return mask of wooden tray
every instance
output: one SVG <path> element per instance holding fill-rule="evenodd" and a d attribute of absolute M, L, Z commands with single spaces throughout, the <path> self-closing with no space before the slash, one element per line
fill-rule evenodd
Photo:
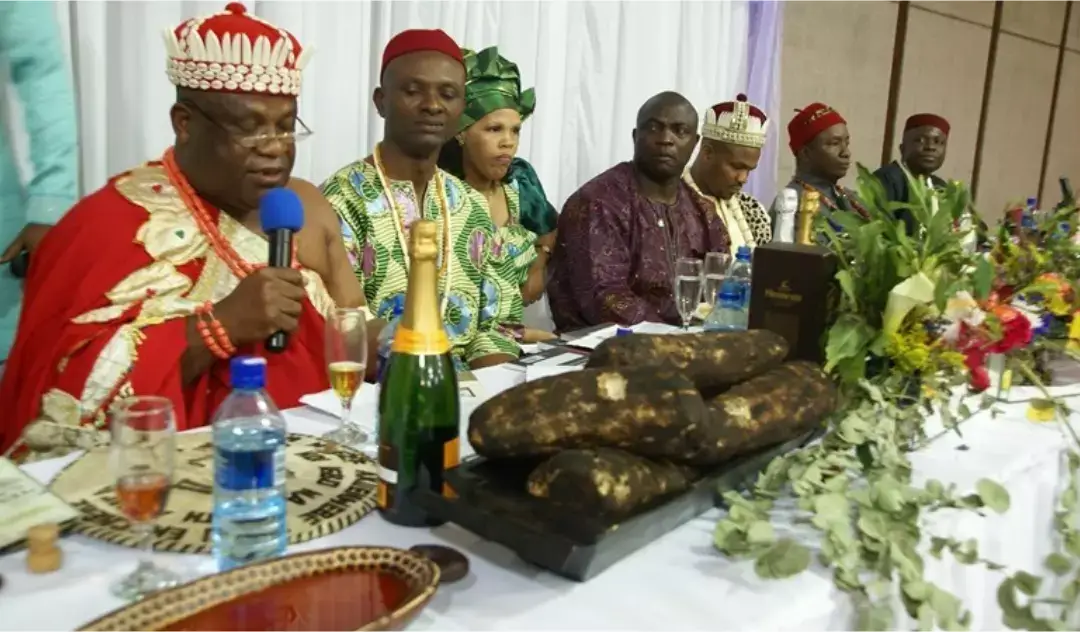
<path fill-rule="evenodd" d="M 438 567 L 425 557 L 407 550 L 385 547 L 342 547 L 292 555 L 219 573 L 151 596 L 106 615 L 84 626 L 81 630 L 118 630 L 133 631 L 246 629 L 261 630 L 325 630 L 326 620 L 318 621 L 316 612 L 324 613 L 336 609 L 318 600 L 291 602 L 285 598 L 285 584 L 315 578 L 332 582 L 328 575 L 352 581 L 360 578 L 359 573 L 370 572 L 396 580 L 395 584 L 383 584 L 382 578 L 365 578 L 365 590 L 348 589 L 348 606 L 336 608 L 340 612 L 366 608 L 371 612 L 349 615 L 356 617 L 349 630 L 400 630 L 415 618 L 435 593 L 441 575 Z M 307 596 L 326 596 L 327 582 L 317 586 L 305 586 Z M 203 627 L 194 616 L 216 608 L 218 616 L 212 620 L 202 618 Z M 236 607 L 231 617 L 217 608 L 230 606 Z"/>
<path fill-rule="evenodd" d="M 613 523 L 599 518 L 567 513 L 527 493 L 525 480 L 535 463 L 489 461 L 479 456 L 470 457 L 445 474 L 457 496 L 454 500 L 418 489 L 412 499 L 438 519 L 454 523 L 488 540 L 504 545 L 526 561 L 574 581 L 587 581 L 635 551 L 708 510 L 722 504 L 722 493 L 748 487 L 773 458 L 802 446 L 816 438 L 818 430 L 792 440 L 738 457 L 708 473 L 684 492 L 656 500 L 635 515 Z"/>

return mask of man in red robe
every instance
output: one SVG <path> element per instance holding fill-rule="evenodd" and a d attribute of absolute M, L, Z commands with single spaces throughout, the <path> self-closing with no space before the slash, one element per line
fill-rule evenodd
<path fill-rule="evenodd" d="M 281 408 L 296 406 L 300 396 L 328 388 L 324 355 L 324 316 L 337 305 L 363 306 L 363 290 L 350 269 L 335 215 L 310 183 L 290 178 L 297 142 L 311 133 L 297 116 L 297 96 L 308 53 L 292 35 L 248 14 L 242 4 L 232 2 L 222 13 L 186 21 L 166 36 L 167 72 L 178 93 L 170 114 L 177 141 L 160 162 L 148 163 L 118 176 L 79 203 L 49 232 L 34 255 L 19 327 L 0 390 L 0 450 L 18 459 L 46 458 L 107 441 L 108 411 L 117 400 L 136 395 L 161 395 L 173 401 L 179 430 L 205 425 L 228 391 L 228 359 L 235 354 L 258 355 L 267 359 L 267 390 Z M 297 234 L 293 268 L 267 268 L 268 243 L 260 228 L 258 202 L 266 190 L 288 186 L 305 199 L 305 227 Z M 266 353 L 262 341 L 277 330 L 290 333 L 284 353 Z"/>

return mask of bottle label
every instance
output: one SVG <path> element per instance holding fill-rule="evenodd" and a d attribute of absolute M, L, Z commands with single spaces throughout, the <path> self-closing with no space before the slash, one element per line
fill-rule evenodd
<path fill-rule="evenodd" d="M 392 446 L 384 443 L 379 445 L 378 456 L 378 480 L 376 494 L 377 507 L 382 510 L 390 509 L 391 503 L 398 480 L 397 472 L 398 464 L 397 450 Z"/>
<path fill-rule="evenodd" d="M 218 486 L 224 490 L 237 491 L 274 488 L 278 482 L 278 476 L 284 477 L 284 447 L 274 447 L 268 449 L 258 450 L 232 451 L 219 448 L 216 453 L 215 464 L 215 479 Z"/>
<path fill-rule="evenodd" d="M 443 329 L 431 333 L 415 331 L 400 325 L 396 330 L 391 348 L 393 352 L 401 353 L 409 355 L 440 355 L 450 350 L 450 341 Z"/>
<path fill-rule="evenodd" d="M 460 462 L 460 438 L 456 438 L 444 444 L 443 451 L 443 468 L 444 472 L 454 468 L 458 466 Z M 442 485 L 442 494 L 445 498 L 452 499 L 458 498 L 456 493 L 448 483 L 444 481 Z"/>

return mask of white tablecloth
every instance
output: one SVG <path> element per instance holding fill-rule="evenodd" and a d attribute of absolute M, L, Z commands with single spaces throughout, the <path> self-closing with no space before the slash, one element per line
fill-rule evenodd
<path fill-rule="evenodd" d="M 342 532 L 290 549 L 298 551 L 345 545 L 386 545 L 407 547 L 420 543 L 445 543 L 464 551 L 471 559 L 471 573 L 464 581 L 443 587 L 412 628 L 421 630 L 532 629 L 668 629 L 841 630 L 853 627 L 848 597 L 834 588 L 828 572 L 819 567 L 783 582 L 757 579 L 750 563 L 729 561 L 712 548 L 712 531 L 721 512 L 713 510 L 635 552 L 586 584 L 568 581 L 524 563 L 511 552 L 450 524 L 436 529 L 409 529 L 392 526 L 375 512 Z M 1023 407 L 1016 407 L 1011 416 L 973 420 L 965 425 L 963 440 L 946 435 L 914 457 L 918 475 L 971 488 L 977 479 L 987 475 L 1007 485 L 1013 496 L 1009 513 L 981 518 L 952 511 L 932 516 L 929 532 L 979 538 L 984 557 L 1041 574 L 1041 559 L 1050 549 L 1052 507 L 1061 470 L 1059 455 L 1064 444 L 1058 429 L 1023 421 Z M 25 570 L 25 553 L 17 552 L 0 558 L 0 571 L 5 581 L 0 591 L 0 630 L 70 630 L 123 604 L 109 594 L 109 583 L 133 569 L 138 552 L 74 535 L 63 540 L 64 567 L 50 575 L 29 575 Z M 999 578 L 980 569 L 927 557 L 928 578 L 957 594 L 975 614 L 974 629 L 1001 628 L 994 592 Z M 333 427 L 333 419 L 310 409 L 295 409 L 285 413 L 292 432 L 321 433 Z M 192 576 L 214 571 L 209 557 L 158 554 L 159 562 Z M 29 465 L 26 470 L 46 482 L 74 457 Z M 507 385 L 520 378 L 499 368 L 482 372 L 485 385 Z"/>

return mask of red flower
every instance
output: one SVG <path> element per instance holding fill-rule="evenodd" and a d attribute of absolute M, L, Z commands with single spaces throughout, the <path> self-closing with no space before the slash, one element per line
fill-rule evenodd
<path fill-rule="evenodd" d="M 984 327 L 972 327 L 963 322 L 956 346 L 957 350 L 964 354 L 964 362 L 969 371 L 969 388 L 976 393 L 984 391 L 990 386 L 989 372 L 986 367 L 987 357 L 991 354 L 1001 354 L 1025 347 L 1032 341 L 1032 330 L 1030 321 L 1021 312 L 1009 305 L 997 304 L 989 308 L 989 316 L 1000 324 L 1001 339 L 991 341 L 988 330 Z"/>
<path fill-rule="evenodd" d="M 985 354 L 977 353 L 971 353 L 965 356 L 965 363 L 969 370 L 969 389 L 975 393 L 980 393 L 986 390 L 990 387 L 990 382 L 989 373 L 986 367 L 986 358 Z"/>
<path fill-rule="evenodd" d="M 1011 298 L 1015 289 L 1011 286 L 1003 284 L 993 289 L 992 289 L 982 308 L 987 311 L 999 305 L 1007 303 Z"/>
<path fill-rule="evenodd" d="M 991 312 L 1001 324 L 1002 338 L 989 345 L 988 353 L 1005 353 L 1028 346 L 1032 339 L 1032 332 L 1031 323 L 1027 317 L 1011 306 L 1005 305 L 999 305 L 992 308 Z"/>
<path fill-rule="evenodd" d="M 986 390 L 990 385 L 989 373 L 986 368 L 986 359 L 989 354 L 985 331 L 980 328 L 973 327 L 962 322 L 959 336 L 956 345 L 957 350 L 964 354 L 964 363 L 969 371 L 969 388 L 974 392 L 978 393 Z"/>

